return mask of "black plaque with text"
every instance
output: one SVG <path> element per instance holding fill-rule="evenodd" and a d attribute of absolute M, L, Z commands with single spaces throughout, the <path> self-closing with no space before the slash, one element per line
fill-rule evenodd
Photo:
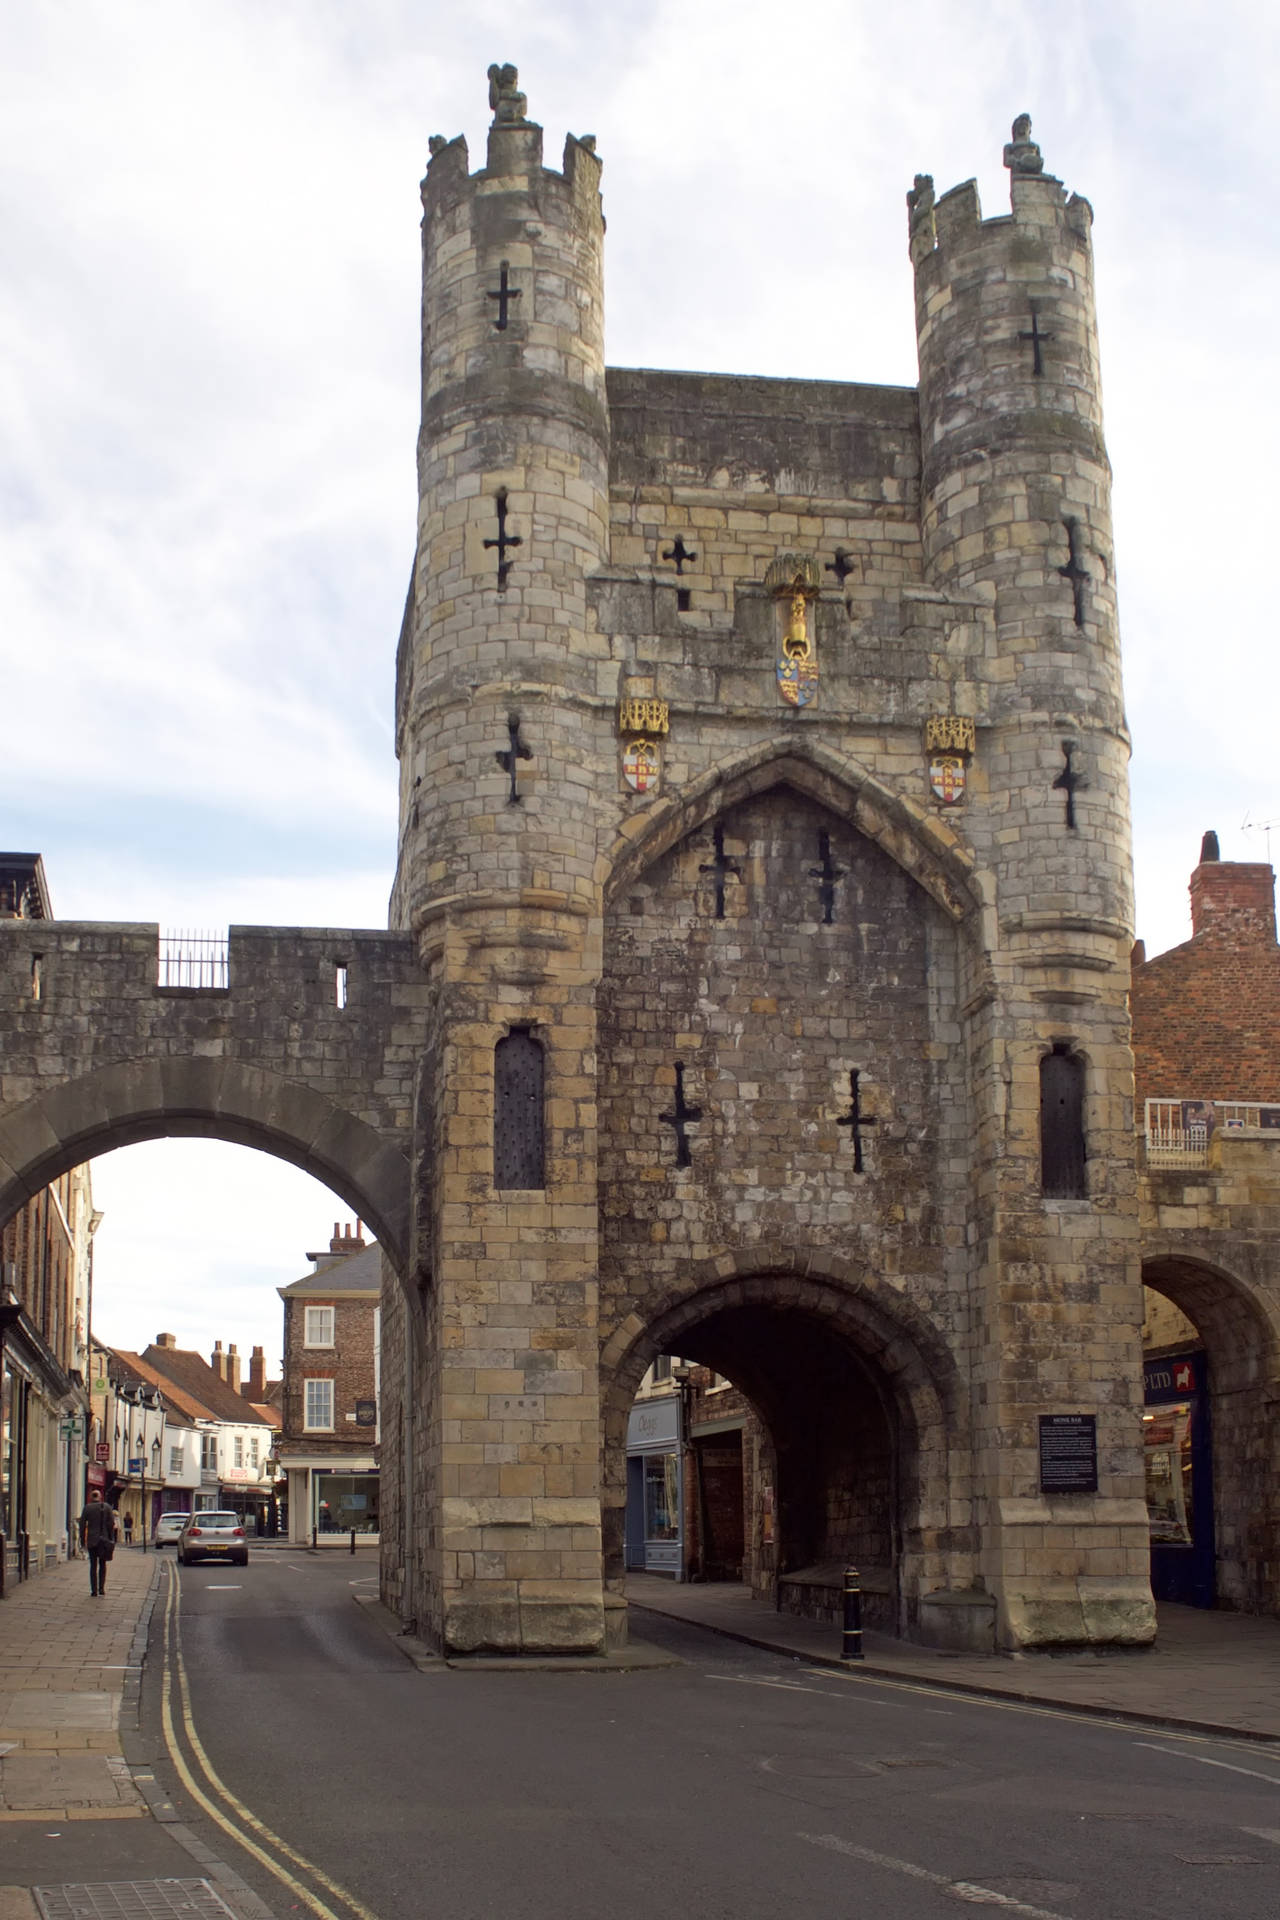
<path fill-rule="evenodd" d="M 377 1424 L 377 1414 L 376 1401 L 371 1399 L 358 1399 L 355 1404 L 355 1424 L 364 1427 L 371 1427 Z"/>
<path fill-rule="evenodd" d="M 1098 1488 L 1096 1416 L 1091 1414 L 1040 1415 L 1039 1426 L 1039 1470 L 1041 1491 L 1045 1493 L 1095 1493 Z"/>

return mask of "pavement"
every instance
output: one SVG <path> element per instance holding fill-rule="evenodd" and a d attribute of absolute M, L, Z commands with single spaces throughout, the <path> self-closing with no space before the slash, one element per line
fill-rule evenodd
<path fill-rule="evenodd" d="M 0 1920 L 42 1920 L 34 1889 L 40 1889 L 47 1912 L 81 1912 L 85 1895 L 112 1890 L 112 1904 L 86 1909 L 123 1914 L 201 1913 L 204 1882 L 190 1852 L 152 1816 L 123 1752 L 122 1736 L 135 1726 L 147 1622 L 157 1561 L 154 1553 L 117 1546 L 102 1597 L 91 1597 L 84 1557 L 44 1571 L 11 1589 L 0 1605 Z"/>
<path fill-rule="evenodd" d="M 1162 1604 L 1158 1609 L 1158 1635 L 1154 1648 L 979 1656 L 942 1652 L 901 1642 L 883 1633 L 865 1632 L 862 1670 L 962 1692 L 1024 1701 L 1223 1736 L 1280 1741 L 1280 1619 Z M 747 1585 L 677 1583 L 656 1575 L 632 1573 L 627 1578 L 627 1599 L 635 1606 L 812 1664 L 840 1667 L 841 1634 L 838 1628 L 785 1614 L 756 1599 Z"/>
<path fill-rule="evenodd" d="M 174 1905 L 152 1903 L 147 1912 L 192 1911 L 193 1859 L 173 1828 L 155 1819 L 126 1761 L 123 1739 L 137 1728 L 137 1705 L 157 1556 L 121 1547 L 114 1556 L 104 1597 L 90 1597 L 86 1561 L 79 1559 L 34 1576 L 0 1601 L 0 1920 L 41 1920 L 32 1889 L 40 1888 L 48 1912 L 50 1891 L 87 1882 L 173 1890 Z M 863 1672 L 955 1691 L 1228 1736 L 1280 1742 L 1280 1620 L 1162 1606 L 1157 1645 L 1150 1651 L 980 1657 L 940 1653 L 867 1632 Z M 778 1613 L 739 1585 L 678 1585 L 655 1576 L 631 1575 L 627 1595 L 638 1611 L 645 1610 L 813 1665 L 840 1667 L 840 1634 L 832 1627 Z"/>

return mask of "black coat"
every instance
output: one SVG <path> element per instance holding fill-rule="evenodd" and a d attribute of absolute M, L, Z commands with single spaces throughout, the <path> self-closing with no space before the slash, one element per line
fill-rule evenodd
<path fill-rule="evenodd" d="M 90 1501 L 86 1505 L 79 1519 L 80 1543 L 89 1550 L 114 1543 L 116 1536 L 116 1515 L 114 1509 L 103 1502 Z"/>

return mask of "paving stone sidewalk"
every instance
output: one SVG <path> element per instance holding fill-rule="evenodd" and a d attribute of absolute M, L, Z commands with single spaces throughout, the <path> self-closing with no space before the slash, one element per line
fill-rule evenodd
<path fill-rule="evenodd" d="M 1280 1740 L 1280 1619 L 1161 1605 L 1157 1646 L 1149 1651 L 991 1656 L 952 1655 L 909 1645 L 878 1633 L 866 1633 L 862 1671 L 1068 1708 L 1117 1714 L 1216 1734 Z M 633 1604 L 797 1659 L 839 1665 L 841 1636 L 836 1628 L 782 1614 L 755 1599 L 747 1586 L 678 1584 L 654 1575 L 630 1574 L 626 1594 Z"/>
<path fill-rule="evenodd" d="M 156 1566 L 154 1555 L 119 1547 L 109 1567 L 106 1592 L 96 1599 L 89 1592 L 87 1560 L 80 1558 L 48 1570 L 11 1589 L 0 1607 L 0 1821 L 134 1819 L 148 1814 L 123 1757 L 119 1734 L 121 1705 L 130 1672 L 137 1686 L 137 1668 L 132 1657 L 134 1638 Z"/>

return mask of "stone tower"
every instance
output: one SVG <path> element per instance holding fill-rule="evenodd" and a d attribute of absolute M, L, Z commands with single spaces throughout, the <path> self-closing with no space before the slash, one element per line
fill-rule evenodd
<path fill-rule="evenodd" d="M 1110 514 L 1110 469 L 1103 439 L 1089 205 L 1047 173 L 1024 114 L 1003 154 L 1011 175 L 1011 215 L 983 221 L 972 180 L 934 200 L 931 180 L 921 177 L 908 197 L 920 362 L 921 522 L 924 579 L 948 595 L 990 606 L 989 651 L 981 665 L 984 744 L 975 769 L 980 790 L 964 822 L 993 907 L 982 985 L 970 1010 L 978 1132 L 973 1177 L 978 1258 L 973 1389 L 984 1581 L 1000 1594 L 1004 1641 L 1142 1636 L 1149 1628 L 1146 1522 L 1134 1419 L 1140 1401 L 1134 1143 L 1127 1003 L 1132 917 L 1127 761 Z M 1101 1457 L 1113 1470 L 1092 1501 L 1047 1498 L 1036 1485 L 1037 1417 L 1061 1401 L 1096 1414 Z M 1042 1183 L 1042 1073 L 1054 1056 L 1079 1068 L 1088 1151 L 1076 1192 L 1052 1197 Z"/>
<path fill-rule="evenodd" d="M 594 141 L 567 139 L 562 173 L 543 168 L 542 129 L 528 119 L 514 69 L 493 67 L 486 167 L 470 174 L 465 139 L 435 140 L 423 190 L 423 330 L 418 549 L 399 657 L 397 711 L 403 818 L 392 922 L 411 930 L 431 986 L 431 1027 L 419 1088 L 415 1131 L 420 1203 L 414 1263 L 425 1305 L 418 1373 L 410 1392 L 421 1497 L 433 1517 L 414 1610 L 446 1622 L 453 1646 L 598 1645 L 601 1635 L 595 1319 L 595 1171 L 591 1071 L 598 926 L 597 815 L 611 787 L 613 686 L 602 687 L 587 615 L 587 582 L 607 558 L 609 425 L 603 356 L 602 219 Z M 508 1074 L 508 1170 L 494 1164 L 495 1075 Z"/>
<path fill-rule="evenodd" d="M 747 1558 L 757 1589 L 842 1554 L 885 1565 L 886 1623 L 964 1645 L 1146 1638 L 1151 1630 L 1138 1452 L 1139 1321 L 1126 967 L 1131 935 L 1126 765 L 1086 206 L 1046 175 L 1024 120 L 1008 148 L 1013 216 L 983 222 L 972 182 L 935 201 L 923 177 L 910 197 L 921 372 L 920 391 L 604 370 L 600 168 L 592 140 L 567 140 L 562 173 L 548 171 L 513 68 L 492 68 L 487 165 L 472 174 L 464 140 L 434 140 L 426 179 L 418 548 L 397 665 L 402 834 L 391 917 L 410 934 L 430 989 L 413 1118 L 414 1204 L 410 1286 L 387 1297 L 384 1450 L 390 1597 L 455 1650 L 595 1649 L 622 1630 L 623 1432 L 638 1377 L 657 1350 L 697 1357 L 737 1379 L 768 1427 L 755 1537 Z M 1040 1420 L 1065 1413 L 1099 1438 L 1096 1490 L 1041 1485 Z"/>

